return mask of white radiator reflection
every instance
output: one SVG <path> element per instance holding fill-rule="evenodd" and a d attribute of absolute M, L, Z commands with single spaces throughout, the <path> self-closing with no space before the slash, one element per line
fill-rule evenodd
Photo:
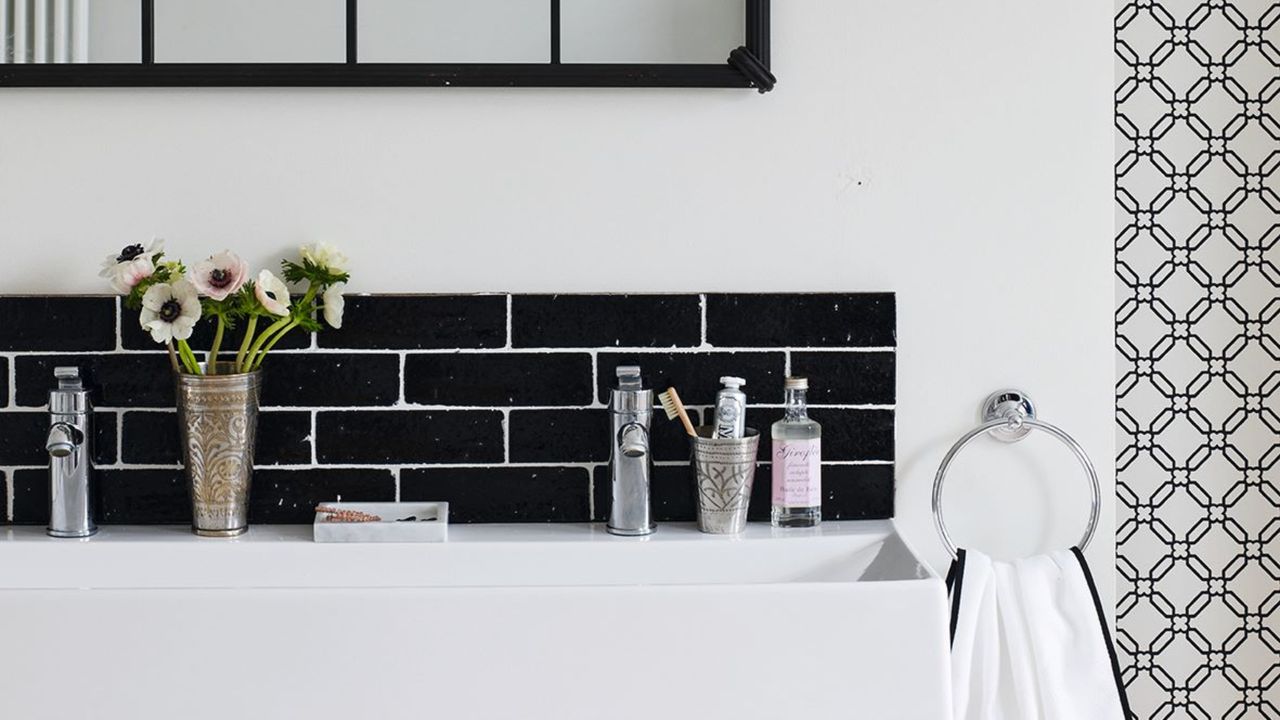
<path fill-rule="evenodd" d="M 89 47 L 89 0 L 0 0 L 0 63 L 79 63 L 88 61 Z"/>

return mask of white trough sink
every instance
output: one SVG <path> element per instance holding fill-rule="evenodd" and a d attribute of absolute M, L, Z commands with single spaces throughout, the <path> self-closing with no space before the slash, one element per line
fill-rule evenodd
<path fill-rule="evenodd" d="M 44 717 L 76 709 L 97 718 L 360 717 L 538 718 L 774 718 L 820 712 L 834 717 L 945 718 L 948 712 L 947 613 L 943 583 L 903 544 L 889 522 L 827 523 L 817 530 L 779 531 L 757 524 L 737 538 L 702 535 L 690 526 L 664 525 L 649 539 L 615 538 L 594 525 L 455 525 L 446 543 L 353 545 L 312 544 L 309 527 L 257 527 L 238 540 L 197 539 L 184 528 L 105 528 L 91 541 L 49 540 L 38 527 L 0 532 L 0 694 L 7 717 Z"/>

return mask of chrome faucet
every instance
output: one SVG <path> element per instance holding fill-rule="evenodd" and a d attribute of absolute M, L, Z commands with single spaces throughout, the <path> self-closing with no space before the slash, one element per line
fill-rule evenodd
<path fill-rule="evenodd" d="M 98 531 L 93 519 L 90 477 L 92 469 L 89 449 L 90 415 L 89 392 L 83 387 L 77 367 L 56 367 L 54 373 L 59 385 L 49 393 L 50 426 L 45 447 L 50 457 L 50 520 L 47 532 L 52 537 L 77 538 L 90 536 Z"/>
<path fill-rule="evenodd" d="M 607 530 L 612 534 L 630 536 L 648 535 L 654 531 L 650 500 L 650 483 L 651 465 L 649 432 L 653 406 L 652 390 L 643 389 L 639 366 L 621 366 L 616 369 L 618 387 L 612 390 L 609 407 L 613 434 L 611 458 L 611 483 L 612 505 Z"/>

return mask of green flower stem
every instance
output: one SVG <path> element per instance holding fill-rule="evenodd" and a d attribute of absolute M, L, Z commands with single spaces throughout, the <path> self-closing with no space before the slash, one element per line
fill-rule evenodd
<path fill-rule="evenodd" d="M 225 327 L 225 320 L 220 314 L 217 318 L 217 324 L 215 334 L 212 345 L 207 357 L 207 368 L 209 376 L 217 373 L 216 367 L 218 354 L 222 343 Z"/>
<path fill-rule="evenodd" d="M 198 361 L 190 347 L 185 340 L 178 340 L 177 343 L 179 353 L 184 365 L 189 373 L 197 375 L 202 374 Z"/>
<path fill-rule="evenodd" d="M 246 328 L 244 337 L 238 351 L 235 363 L 235 368 L 237 372 L 245 372 L 247 369 L 243 366 L 244 360 L 254 336 L 258 319 L 256 314 L 250 317 Z"/>
<path fill-rule="evenodd" d="M 261 349 L 263 345 L 271 339 L 271 337 L 280 331 L 292 321 L 291 317 L 285 316 L 274 322 L 265 330 L 260 335 L 250 348 L 243 365 L 242 372 L 247 372 L 253 369 L 254 361 L 255 357 Z"/>
<path fill-rule="evenodd" d="M 270 340 L 260 351 L 256 358 L 252 363 L 251 369 L 256 369 L 260 367 L 267 354 L 281 338 L 294 328 L 298 326 L 298 322 L 294 320 L 287 325 L 277 333 Z"/>

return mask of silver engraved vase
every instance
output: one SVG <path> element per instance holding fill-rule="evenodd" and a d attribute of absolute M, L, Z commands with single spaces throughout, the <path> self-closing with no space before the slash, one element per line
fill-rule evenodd
<path fill-rule="evenodd" d="M 248 527 L 248 502 L 251 485 L 257 424 L 261 370 L 235 374 L 231 363 L 218 363 L 218 375 L 177 374 L 177 403 L 185 470 L 192 507 L 192 528 L 196 535 L 215 537 L 232 537 L 244 533 Z"/>

